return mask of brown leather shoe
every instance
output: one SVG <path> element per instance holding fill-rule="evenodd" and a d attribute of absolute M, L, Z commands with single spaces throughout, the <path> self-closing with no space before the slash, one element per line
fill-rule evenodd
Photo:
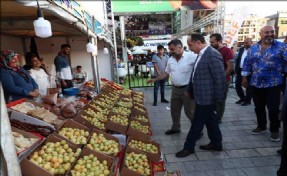
<path fill-rule="evenodd" d="M 167 130 L 165 133 L 166 135 L 170 135 L 178 133 L 182 132 L 180 131 L 182 130 L 177 130 L 169 129 L 171 130 Z"/>
<path fill-rule="evenodd" d="M 185 157 L 189 155 L 194 153 L 194 150 L 192 151 L 184 149 L 182 149 L 182 150 L 176 153 L 176 157 L 183 158 L 181 157 Z"/>
<path fill-rule="evenodd" d="M 211 150 L 218 151 L 222 151 L 222 146 L 220 147 L 214 146 L 213 144 L 209 143 L 210 144 L 200 146 L 200 149 L 205 150 Z"/>

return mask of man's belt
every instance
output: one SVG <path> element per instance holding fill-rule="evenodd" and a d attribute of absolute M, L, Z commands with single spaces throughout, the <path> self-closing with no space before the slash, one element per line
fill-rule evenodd
<path fill-rule="evenodd" d="M 187 87 L 187 85 L 179 86 L 175 86 L 174 84 L 174 87 L 179 88 L 183 88 Z"/>

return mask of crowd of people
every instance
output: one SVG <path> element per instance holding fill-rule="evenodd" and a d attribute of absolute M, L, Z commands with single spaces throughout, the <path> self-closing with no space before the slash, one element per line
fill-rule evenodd
<path fill-rule="evenodd" d="M 36 54 L 30 52 L 25 54 L 25 58 L 27 62 L 25 66 L 20 66 L 19 62 L 21 58 L 19 54 L 14 51 L 9 50 L 1 51 L 0 56 L 0 78 L 3 87 L 5 99 L 6 102 L 13 101 L 23 98 L 36 99 L 44 96 L 48 94 L 48 89 L 53 88 L 57 86 L 57 82 L 60 84 L 62 89 L 73 87 L 73 83 L 82 83 L 86 81 L 87 77 L 87 73 L 83 71 L 81 66 L 77 66 L 75 73 L 73 75 L 71 70 L 70 63 L 68 57 L 69 56 L 71 47 L 67 44 L 63 44 L 60 51 L 54 60 L 54 64 L 51 68 L 46 65 L 43 59 Z"/>
<path fill-rule="evenodd" d="M 205 124 L 208 135 L 210 142 L 206 145 L 199 146 L 203 150 L 223 151 L 222 137 L 219 125 L 224 115 L 225 103 L 230 82 L 230 76 L 234 71 L 236 75 L 236 91 L 240 99 L 234 103 L 244 106 L 250 105 L 253 98 L 257 120 L 257 127 L 250 132 L 255 135 L 267 130 L 267 118 L 266 109 L 267 107 L 270 124 L 270 140 L 276 142 L 281 140 L 279 131 L 280 125 L 280 117 L 283 122 L 283 136 L 282 149 L 277 152 L 281 153 L 281 164 L 277 174 L 279 176 L 287 175 L 286 158 L 287 160 L 287 146 L 286 142 L 287 136 L 286 128 L 287 116 L 287 93 L 285 93 L 287 69 L 287 36 L 284 42 L 275 41 L 275 30 L 273 26 L 264 26 L 260 31 L 261 40 L 253 44 L 251 38 L 246 38 L 243 46 L 235 56 L 234 52 L 222 44 L 222 36 L 216 33 L 210 36 L 210 45 L 206 44 L 205 38 L 199 34 L 191 34 L 187 40 L 187 44 L 190 51 L 184 48 L 180 40 L 176 39 L 170 41 L 168 45 L 170 57 L 166 62 L 160 50 L 153 61 L 156 69 L 156 77 L 148 81 L 148 83 L 155 83 L 154 94 L 154 105 L 156 105 L 158 86 L 170 75 L 172 79 L 171 109 L 172 127 L 164 134 L 169 135 L 180 133 L 180 113 L 183 106 L 186 115 L 191 122 L 191 126 L 184 145 L 183 149 L 176 153 L 176 157 L 185 157 L 195 152 L 194 148 L 197 140 L 202 136 L 202 131 Z M 280 114 L 280 101 L 281 93 L 284 93 L 283 104 Z M 159 64 L 165 63 L 165 68 L 158 69 Z M 164 96 L 162 91 L 161 91 L 162 98 Z"/>
<path fill-rule="evenodd" d="M 223 151 L 222 136 L 219 126 L 224 115 L 225 104 L 231 79 L 231 75 L 234 71 L 236 75 L 236 91 L 240 99 L 234 103 L 244 106 L 250 105 L 252 98 L 255 108 L 255 112 L 257 120 L 257 127 L 250 132 L 256 136 L 267 130 L 267 115 L 270 122 L 270 140 L 277 142 L 281 140 L 279 131 L 280 125 L 280 118 L 283 122 L 283 139 L 281 152 L 281 164 L 277 174 L 279 176 L 287 175 L 286 158 L 287 160 L 287 131 L 286 127 L 287 121 L 287 94 L 285 90 L 286 86 L 287 66 L 287 36 L 284 42 L 275 41 L 275 30 L 273 26 L 264 26 L 260 31 L 261 40 L 256 43 L 252 43 L 252 39 L 247 37 L 244 41 L 244 45 L 235 56 L 233 50 L 225 46 L 222 42 L 223 40 L 221 34 L 215 33 L 210 36 L 208 45 L 203 35 L 197 34 L 191 34 L 188 38 L 187 42 L 188 48 L 184 48 L 182 42 L 178 39 L 173 39 L 168 44 L 169 51 L 168 55 L 161 44 L 157 48 L 157 53 L 149 53 L 148 57 L 152 62 L 154 66 L 154 78 L 147 81 L 154 84 L 154 97 L 153 106 L 157 106 L 158 100 L 158 91 L 160 88 L 161 103 L 170 103 L 171 109 L 172 127 L 165 132 L 166 136 L 182 132 L 180 121 L 182 107 L 191 124 L 183 149 L 176 153 L 176 157 L 185 157 L 195 152 L 194 150 L 197 140 L 201 138 L 203 129 L 205 124 L 207 130 L 207 134 L 210 140 L 208 144 L 199 146 L 201 150 Z M 14 101 L 23 98 L 35 98 L 47 95 L 47 90 L 51 87 L 51 83 L 47 69 L 43 60 L 36 54 L 30 53 L 26 55 L 26 60 L 29 60 L 30 65 L 26 65 L 25 69 L 19 65 L 20 55 L 13 51 L 7 50 L 0 53 L 0 76 L 3 87 L 6 103 L 10 100 Z M 87 73 L 83 71 L 81 66 L 76 66 L 76 71 L 73 75 L 69 58 L 71 46 L 67 44 L 62 44 L 60 51 L 54 60 L 56 79 L 63 89 L 73 87 L 73 83 L 83 83 L 87 78 Z M 168 77 L 171 77 L 172 87 L 170 102 L 165 98 L 165 82 Z M 119 59 L 115 66 L 122 69 L 123 65 Z M 282 93 L 283 95 L 283 106 L 280 108 Z M 266 115 L 266 107 L 268 111 Z"/>

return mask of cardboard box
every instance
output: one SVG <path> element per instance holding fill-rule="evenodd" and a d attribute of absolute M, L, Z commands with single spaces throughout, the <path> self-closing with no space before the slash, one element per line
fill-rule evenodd
<path fill-rule="evenodd" d="M 97 157 L 97 158 L 101 163 L 104 160 L 108 161 L 107 162 L 110 173 L 109 175 L 112 176 L 114 172 L 115 165 L 114 164 L 113 158 L 107 155 L 105 155 L 96 151 L 91 150 L 87 148 L 84 148 L 81 154 L 78 158 L 79 159 L 89 155 L 92 154 Z M 70 170 L 66 175 L 70 176 L 71 175 L 72 175 L 71 171 L 76 164 L 76 162 L 75 162 Z"/>
<path fill-rule="evenodd" d="M 149 126 L 149 133 L 145 133 L 135 129 L 131 127 L 131 126 L 130 124 L 126 133 L 129 137 L 132 137 L 136 139 L 143 140 L 149 140 L 149 139 L 151 135 L 151 127 L 149 125 L 141 123 L 141 122 L 137 120 L 132 120 L 135 121 L 136 121 L 143 125 L 145 125 Z"/>
<path fill-rule="evenodd" d="M 26 138 L 32 138 L 37 139 L 37 141 L 28 147 L 17 153 L 18 158 L 19 160 L 19 162 L 29 155 L 42 141 L 44 138 L 44 137 L 38 134 L 36 135 L 32 133 L 24 131 L 20 129 L 16 128 L 12 126 L 12 128 L 11 126 L 12 132 L 16 132 L 23 135 Z"/>
<path fill-rule="evenodd" d="M 31 155 L 33 154 L 32 152 L 29 156 L 20 163 L 21 169 L 22 174 L 25 176 L 40 176 L 38 175 L 45 176 L 53 176 L 51 173 L 30 161 Z M 52 135 L 50 136 L 34 150 L 34 152 L 40 150 L 42 146 L 48 142 L 60 142 L 61 140 L 65 140 L 69 146 L 73 151 L 74 152 L 76 151 L 77 147 L 75 146 L 70 142 L 68 140 L 62 139 L 54 135 Z M 73 163 L 78 159 L 76 157 L 76 159 L 71 165 L 72 167 Z"/>
<path fill-rule="evenodd" d="M 134 148 L 132 149 L 137 150 L 138 150 L 142 152 L 147 155 L 148 158 L 153 162 L 159 162 L 161 157 L 161 151 L 160 144 L 153 141 L 147 140 L 139 140 L 132 137 L 129 137 L 127 141 L 127 145 L 129 148 L 133 148 L 128 145 L 131 140 L 133 140 L 142 141 L 143 143 L 152 144 L 156 146 L 158 150 L 158 153 L 154 153 L 146 152 L 146 151 Z"/>
<path fill-rule="evenodd" d="M 121 168 L 120 175 L 127 176 L 143 176 L 145 175 L 136 172 L 126 167 L 128 166 L 125 165 L 125 161 L 127 154 L 128 154 L 132 152 L 133 152 L 137 154 L 145 154 L 141 152 L 142 151 L 132 149 L 132 148 L 127 147 L 125 154 L 125 156 L 123 160 Z M 150 166 L 151 176 L 152 174 L 151 161 L 148 159 Z"/>
<path fill-rule="evenodd" d="M 147 115 L 147 114 L 132 113 L 131 116 L 131 121 L 134 120 L 136 120 L 142 123 L 143 124 L 145 124 L 151 126 L 149 118 Z M 147 122 L 140 120 L 137 118 L 135 117 L 138 115 L 146 117 L 147 121 Z"/>
<path fill-rule="evenodd" d="M 74 128 L 84 130 L 89 132 L 89 136 L 86 137 L 88 142 L 91 135 L 92 129 L 87 128 L 87 127 L 80 124 L 73 120 L 69 119 L 67 120 L 66 120 L 64 124 L 54 133 L 56 136 L 60 138 L 65 139 L 72 143 L 76 146 L 78 146 L 78 148 L 80 148 L 84 145 L 86 144 L 78 144 L 74 143 L 67 138 L 59 134 L 59 132 L 60 132 L 62 128 Z"/>
<path fill-rule="evenodd" d="M 88 142 L 88 145 L 92 137 L 93 133 L 102 134 L 103 134 L 104 137 L 108 140 L 112 140 L 116 141 L 119 145 L 118 146 L 119 148 L 118 149 L 119 153 L 121 148 L 119 141 L 119 139 L 111 135 L 101 131 L 94 129 L 91 134 L 91 136 Z M 114 157 L 118 155 L 118 153 L 114 154 L 116 155 L 110 155 L 110 156 Z M 96 151 L 106 155 L 109 155 L 107 154 L 103 153 L 99 151 Z M 87 148 L 87 146 L 84 147 Z"/>
<path fill-rule="evenodd" d="M 82 110 L 83 111 L 87 110 L 89 107 L 92 111 L 96 112 L 99 112 L 99 110 L 98 110 L 94 107 L 89 104 L 87 104 L 87 106 L 86 104 Z M 107 119 L 110 113 L 110 110 L 107 111 L 109 111 L 106 115 Z M 101 109 L 105 109 L 101 106 L 97 106 L 100 107 Z M 105 121 L 98 119 L 103 122 Z"/>
<path fill-rule="evenodd" d="M 97 127 L 90 122 L 84 118 L 83 119 L 83 115 L 91 117 L 93 117 L 84 111 L 80 111 L 82 112 L 79 112 L 77 116 L 73 119 L 74 121 L 84 126 L 85 126 L 90 129 L 98 129 L 98 130 L 106 132 L 106 123 L 103 122 L 105 126 L 105 129 L 101 129 Z"/>
<path fill-rule="evenodd" d="M 110 117 L 106 123 L 106 126 L 107 130 L 112 130 L 110 131 L 116 132 L 122 134 L 126 134 L 127 128 L 128 130 L 128 125 L 122 125 L 114 122 L 110 120 Z M 109 114 L 111 115 L 109 116 L 116 115 L 112 113 L 113 114 Z"/>

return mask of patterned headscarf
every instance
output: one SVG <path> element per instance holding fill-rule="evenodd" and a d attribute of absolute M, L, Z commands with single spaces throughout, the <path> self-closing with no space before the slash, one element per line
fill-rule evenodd
<path fill-rule="evenodd" d="M 19 65 L 18 68 L 15 68 L 9 67 L 9 63 L 16 57 L 18 62 L 20 58 L 20 56 L 18 54 L 11 50 L 3 50 L 5 51 L 1 51 L 0 56 L 0 68 L 11 69 L 17 71 L 15 70 L 19 70 Z"/>
<path fill-rule="evenodd" d="M 5 51 L 1 51 L 0 56 L 0 68 L 13 70 L 14 71 L 16 72 L 21 76 L 28 82 L 29 80 L 29 78 L 27 74 L 22 70 L 21 70 L 20 66 L 18 66 L 14 68 L 10 67 L 9 64 L 16 56 L 17 61 L 21 60 L 20 59 L 20 55 L 15 52 L 11 50 L 3 50 Z"/>

